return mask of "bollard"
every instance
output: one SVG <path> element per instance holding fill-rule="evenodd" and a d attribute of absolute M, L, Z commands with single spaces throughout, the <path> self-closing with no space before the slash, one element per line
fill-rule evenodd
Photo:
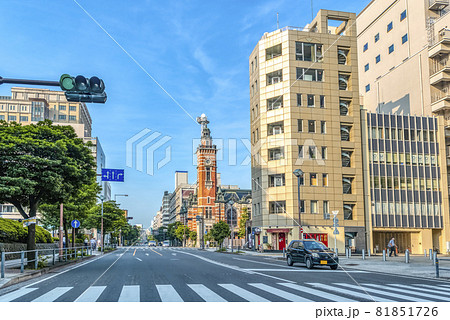
<path fill-rule="evenodd" d="M 365 260 L 365 251 L 366 250 L 362 249 L 362 259 Z"/>
<path fill-rule="evenodd" d="M 349 258 L 351 258 L 352 252 L 351 253 L 351 248 L 348 248 L 348 254 Z"/>
<path fill-rule="evenodd" d="M 437 252 L 434 252 L 433 257 L 433 262 L 435 263 L 437 260 Z"/>
<path fill-rule="evenodd" d="M 436 274 L 436 278 L 439 278 L 439 262 L 437 258 L 436 258 L 435 262 Z"/>
<path fill-rule="evenodd" d="M 371 257 L 371 251 L 372 250 L 368 249 L 368 257 Z"/>
<path fill-rule="evenodd" d="M 6 257 L 5 256 L 5 252 L 1 252 L 1 268 L 0 268 L 1 270 L 0 274 L 1 278 L 4 278 L 5 276 L 5 261 Z"/>
<path fill-rule="evenodd" d="M 35 254 L 35 262 L 34 260 L 35 264 L 35 269 L 38 269 L 38 252 L 36 249 Z"/>
<path fill-rule="evenodd" d="M 427 253 L 425 248 L 424 250 L 424 255 L 425 259 L 427 257 Z"/>
<path fill-rule="evenodd" d="M 405 263 L 407 263 L 407 265 L 410 261 L 409 252 L 408 248 L 405 252 Z"/>
<path fill-rule="evenodd" d="M 347 258 L 349 258 L 348 249 L 349 248 L 345 248 L 346 259 Z"/>
<path fill-rule="evenodd" d="M 387 250 L 383 249 L 383 261 L 386 261 L 386 251 Z"/>
<path fill-rule="evenodd" d="M 433 258 L 433 253 L 432 249 L 429 249 L 429 257 L 431 261 Z"/>
<path fill-rule="evenodd" d="M 285 248 L 283 248 L 283 258 L 285 258 Z"/>
<path fill-rule="evenodd" d="M 24 260 L 25 252 L 23 251 L 21 251 L 21 271 L 19 272 L 24 273 Z"/>
<path fill-rule="evenodd" d="M 51 250 L 53 251 L 52 254 L 52 265 L 55 265 L 55 255 L 56 257 L 55 249 Z"/>

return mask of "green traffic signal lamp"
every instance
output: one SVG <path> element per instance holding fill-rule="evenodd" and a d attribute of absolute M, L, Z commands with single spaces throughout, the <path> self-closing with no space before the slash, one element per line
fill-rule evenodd
<path fill-rule="evenodd" d="M 64 91 L 69 91 L 73 90 L 75 86 L 73 77 L 67 74 L 63 74 L 60 78 L 60 81 L 59 81 L 61 89 Z"/>

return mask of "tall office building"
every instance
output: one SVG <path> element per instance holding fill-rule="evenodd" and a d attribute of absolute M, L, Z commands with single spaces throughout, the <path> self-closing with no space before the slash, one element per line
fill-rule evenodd
<path fill-rule="evenodd" d="M 366 247 L 365 216 L 362 157 L 360 145 L 361 137 L 355 14 L 321 9 L 314 20 L 304 28 L 286 27 L 263 35 L 249 57 L 252 154 L 252 226 L 256 236 L 256 245 L 263 245 L 267 248 L 282 250 L 290 240 L 299 238 L 302 225 L 304 237 L 316 238 L 333 247 L 332 211 L 338 211 L 339 225 L 337 239 L 337 247 L 342 253 L 345 245 L 359 250 Z M 300 189 L 298 193 L 297 179 L 292 172 L 298 168 L 304 172 L 300 179 Z"/>
<path fill-rule="evenodd" d="M 162 200 L 161 212 L 162 216 L 162 226 L 167 227 L 169 223 L 170 219 L 170 201 L 171 195 L 168 191 L 164 191 L 164 194 Z"/>

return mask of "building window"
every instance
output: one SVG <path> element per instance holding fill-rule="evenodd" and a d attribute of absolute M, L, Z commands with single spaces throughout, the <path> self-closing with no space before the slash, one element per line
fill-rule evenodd
<path fill-rule="evenodd" d="M 322 153 L 321 151 L 321 155 L 323 160 L 327 159 L 327 147 L 323 146 L 321 148 Z"/>
<path fill-rule="evenodd" d="M 349 50 L 341 48 L 338 48 L 338 64 L 345 65 L 347 65 L 347 58 L 348 56 Z"/>
<path fill-rule="evenodd" d="M 350 113 L 349 112 L 350 101 L 342 100 L 339 101 L 340 107 L 340 115 L 342 116 L 346 116 Z"/>
<path fill-rule="evenodd" d="M 314 95 L 308 94 L 307 97 L 307 107 L 314 107 L 315 103 Z"/>
<path fill-rule="evenodd" d="M 60 120 L 66 120 L 66 115 L 59 115 L 58 118 Z"/>
<path fill-rule="evenodd" d="M 76 111 L 77 110 L 76 106 L 70 105 L 69 107 L 69 111 Z"/>
<path fill-rule="evenodd" d="M 14 115 L 8 115 L 8 121 L 16 121 L 17 119 L 18 118 Z"/>
<path fill-rule="evenodd" d="M 310 186 L 318 186 L 318 184 L 317 173 L 310 173 Z"/>
<path fill-rule="evenodd" d="M 351 167 L 351 161 L 352 153 L 354 152 L 350 151 L 342 150 L 341 153 L 341 157 L 342 167 Z"/>
<path fill-rule="evenodd" d="M 350 77 L 350 75 L 344 74 L 339 74 L 338 78 L 339 84 L 339 90 L 348 90 L 349 81 Z"/>
<path fill-rule="evenodd" d="M 279 147 L 277 148 L 273 148 L 268 150 L 269 154 L 269 160 L 276 160 L 283 159 L 284 157 L 284 149 L 283 147 Z"/>
<path fill-rule="evenodd" d="M 302 94 L 298 93 L 297 96 L 297 106 L 300 107 L 302 106 Z"/>
<path fill-rule="evenodd" d="M 393 28 L 393 22 L 391 21 L 387 26 L 387 32 L 391 31 Z"/>
<path fill-rule="evenodd" d="M 321 62 L 322 62 L 323 58 L 322 48 L 322 44 L 296 42 L 296 60 L 304 61 Z"/>
<path fill-rule="evenodd" d="M 318 201 L 316 200 L 311 200 L 310 204 L 311 206 L 311 214 L 317 214 L 318 212 Z"/>
<path fill-rule="evenodd" d="M 285 186 L 285 174 L 277 174 L 275 175 L 269 175 L 269 185 L 270 187 L 274 187 Z"/>
<path fill-rule="evenodd" d="M 344 203 L 343 207 L 344 211 L 344 220 L 353 220 L 353 213 L 355 205 L 356 204 L 352 204 Z"/>
<path fill-rule="evenodd" d="M 367 84 L 365 87 L 365 92 L 371 91 L 370 90 L 370 84 Z"/>
<path fill-rule="evenodd" d="M 367 63 L 364 67 L 365 72 L 367 72 L 369 69 L 369 63 Z"/>
<path fill-rule="evenodd" d="M 329 201 L 323 201 L 323 219 L 327 220 L 330 219 L 329 208 Z"/>
<path fill-rule="evenodd" d="M 269 60 L 277 57 L 282 55 L 282 48 L 281 44 L 277 44 L 279 45 L 276 45 L 267 49 L 266 50 L 266 60 Z"/>
<path fill-rule="evenodd" d="M 304 157 L 303 152 L 303 145 L 300 145 L 299 144 L 298 149 L 299 147 L 298 158 L 302 159 Z"/>
<path fill-rule="evenodd" d="M 378 55 L 376 57 L 376 63 L 379 63 L 381 59 L 381 57 L 382 56 Z"/>
<path fill-rule="evenodd" d="M 273 110 L 278 109 L 283 107 L 283 96 L 278 96 L 276 97 L 272 97 L 274 98 L 267 99 L 267 110 Z"/>
<path fill-rule="evenodd" d="M 65 111 L 66 110 L 66 106 L 64 105 L 59 105 L 59 110 L 61 111 Z"/>
<path fill-rule="evenodd" d="M 347 125 L 341 125 L 341 141 L 350 141 L 350 136 L 351 126 Z"/>
<path fill-rule="evenodd" d="M 212 217 L 212 207 L 205 207 L 205 218 L 207 219 L 211 219 Z M 236 209 L 232 208 L 233 211 Z M 233 221 L 234 223 L 236 222 L 234 221 Z"/>
<path fill-rule="evenodd" d="M 211 168 L 209 167 L 204 168 L 206 169 L 206 181 L 211 181 Z"/>
<path fill-rule="evenodd" d="M 325 97 L 324 95 L 320 95 L 320 108 L 325 108 Z"/>
<path fill-rule="evenodd" d="M 303 121 L 302 119 L 298 119 L 298 132 L 303 132 Z"/>
<path fill-rule="evenodd" d="M 378 32 L 374 37 L 374 39 L 375 43 L 379 41 L 380 36 Z"/>
<path fill-rule="evenodd" d="M 391 47 L 390 45 L 388 49 L 389 53 L 389 54 L 393 52 L 394 50 L 394 44 L 391 45 Z"/>
<path fill-rule="evenodd" d="M 309 159 L 316 159 L 316 147 L 314 146 L 309 146 L 308 149 L 308 153 Z"/>
<path fill-rule="evenodd" d="M 311 133 L 315 133 L 315 120 L 308 120 L 308 132 Z"/>
<path fill-rule="evenodd" d="M 323 175 L 322 173 L 322 178 L 323 186 L 328 186 L 328 174 L 324 173 Z"/>
<path fill-rule="evenodd" d="M 210 201 L 210 197 L 207 197 L 207 202 L 209 205 Z"/>
<path fill-rule="evenodd" d="M 76 116 L 73 115 L 69 115 L 69 120 L 72 121 L 76 121 Z"/>
<path fill-rule="evenodd" d="M 403 44 L 408 41 L 408 34 L 406 34 L 402 36 L 402 44 Z"/>
<path fill-rule="evenodd" d="M 27 122 L 28 120 L 28 116 L 20 116 L 20 122 Z"/>
<path fill-rule="evenodd" d="M 0 120 L 5 120 L 5 115 L 0 115 Z"/>
<path fill-rule="evenodd" d="M 407 15 L 406 10 L 405 10 L 401 13 L 400 17 L 400 21 L 403 21 L 406 17 Z"/>
<path fill-rule="evenodd" d="M 326 121 L 321 121 L 321 133 L 324 134 L 326 133 Z"/>
<path fill-rule="evenodd" d="M 286 209 L 286 206 L 285 201 L 270 201 L 269 204 L 269 214 L 282 214 L 286 212 L 285 207 Z"/>
<path fill-rule="evenodd" d="M 279 123 L 268 124 L 268 134 L 269 136 L 272 135 L 280 134 L 284 132 L 284 127 L 282 122 L 277 122 Z"/>
<path fill-rule="evenodd" d="M 368 43 L 365 43 L 363 47 L 363 52 L 367 51 L 368 49 Z"/>
<path fill-rule="evenodd" d="M 283 81 L 282 78 L 282 70 L 278 70 L 267 74 L 267 85 L 270 85 L 278 83 Z"/>
<path fill-rule="evenodd" d="M 323 70 L 319 69 L 299 68 L 296 69 L 297 76 L 297 80 L 314 81 L 323 81 Z"/>
<path fill-rule="evenodd" d="M 352 185 L 354 178 L 352 177 L 344 177 L 342 178 L 343 190 L 343 194 L 352 194 Z"/>

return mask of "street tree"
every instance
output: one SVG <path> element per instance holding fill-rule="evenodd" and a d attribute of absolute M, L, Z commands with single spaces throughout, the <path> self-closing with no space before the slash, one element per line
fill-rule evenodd
<path fill-rule="evenodd" d="M 184 239 L 189 239 L 190 231 L 189 227 L 182 224 L 180 224 L 175 231 L 175 235 L 177 239 L 178 240 L 182 242 L 183 242 Z"/>
<path fill-rule="evenodd" d="M 197 232 L 195 231 L 190 231 L 189 236 L 189 237 L 191 240 L 194 246 L 195 246 L 197 239 Z"/>
<path fill-rule="evenodd" d="M 246 223 L 248 220 L 249 219 L 248 210 L 247 208 L 244 208 L 240 216 L 239 225 L 239 229 L 238 234 L 239 238 L 245 238 L 246 232 Z"/>
<path fill-rule="evenodd" d="M 24 219 L 35 218 L 39 204 L 44 203 L 63 203 L 72 196 L 76 194 L 81 186 L 90 183 L 95 174 L 94 168 L 95 164 L 90 150 L 76 134 L 74 129 L 70 126 L 53 125 L 51 121 L 47 120 L 34 124 L 23 126 L 15 122 L 9 123 L 0 120 L 0 203 L 10 203 L 14 205 Z M 35 242 L 36 224 L 28 224 L 27 250 L 36 250 Z M 28 252 L 30 262 L 33 258 L 33 252 Z"/>
<path fill-rule="evenodd" d="M 167 231 L 166 236 L 167 236 L 169 240 L 174 241 L 172 240 L 177 240 L 176 234 L 175 232 L 180 225 L 182 225 L 183 224 L 179 221 L 175 221 L 177 222 L 169 224 L 167 226 Z"/>
<path fill-rule="evenodd" d="M 210 231 L 212 237 L 218 244 L 219 242 L 220 249 L 222 246 L 223 240 L 228 237 L 229 237 L 231 232 L 230 229 L 229 225 L 224 221 L 219 221 L 218 223 L 214 224 L 211 230 Z"/>

